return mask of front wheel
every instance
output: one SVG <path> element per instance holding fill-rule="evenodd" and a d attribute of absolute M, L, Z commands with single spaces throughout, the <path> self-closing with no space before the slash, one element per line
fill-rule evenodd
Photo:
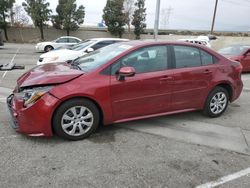
<path fill-rule="evenodd" d="M 56 111 L 53 118 L 53 128 L 56 134 L 61 137 L 70 140 L 80 140 L 85 138 L 95 131 L 99 124 L 100 116 L 99 111 L 95 104 L 90 101 L 86 99 L 72 99 L 62 104 Z"/>
<path fill-rule="evenodd" d="M 44 51 L 47 52 L 48 52 L 54 49 L 53 46 L 49 45 L 47 45 L 46 47 L 45 45 Z"/>
<path fill-rule="evenodd" d="M 210 117 L 218 117 L 223 114 L 226 109 L 228 105 L 229 99 L 229 94 L 227 90 L 221 87 L 216 87 L 209 95 L 206 101 L 203 111 L 204 114 Z"/>

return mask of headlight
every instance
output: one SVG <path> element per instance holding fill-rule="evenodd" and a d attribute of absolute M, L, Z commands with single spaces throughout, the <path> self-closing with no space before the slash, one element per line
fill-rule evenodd
<path fill-rule="evenodd" d="M 26 107 L 33 104 L 45 94 L 54 86 L 47 86 L 45 87 L 38 87 L 30 89 L 26 89 L 19 93 L 17 95 L 23 99 L 24 101 L 24 106 Z"/>
<path fill-rule="evenodd" d="M 55 57 L 45 57 L 43 60 L 43 62 L 48 62 L 46 63 L 52 62 L 58 59 L 60 57 L 57 56 L 53 56 Z"/>

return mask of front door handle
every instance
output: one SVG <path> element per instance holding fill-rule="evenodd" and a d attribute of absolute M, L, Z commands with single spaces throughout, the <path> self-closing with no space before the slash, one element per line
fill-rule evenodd
<path fill-rule="evenodd" d="M 169 81 L 173 80 L 173 77 L 171 76 L 165 76 L 161 78 L 160 77 L 160 81 Z"/>

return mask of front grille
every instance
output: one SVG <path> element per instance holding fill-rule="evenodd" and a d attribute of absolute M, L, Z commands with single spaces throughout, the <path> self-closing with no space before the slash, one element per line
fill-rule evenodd
<path fill-rule="evenodd" d="M 11 95 L 7 97 L 7 105 L 12 118 L 11 124 L 12 128 L 16 130 L 17 129 L 19 128 L 16 117 L 14 117 L 13 112 L 12 106 L 12 102 L 14 95 L 15 94 L 11 94 Z"/>

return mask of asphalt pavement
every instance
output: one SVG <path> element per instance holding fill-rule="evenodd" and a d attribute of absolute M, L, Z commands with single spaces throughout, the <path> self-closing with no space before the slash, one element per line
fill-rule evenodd
<path fill-rule="evenodd" d="M 250 188 L 250 153 L 249 149 L 250 143 L 250 73 L 243 73 L 244 89 L 240 98 L 230 105 L 223 116 L 213 119 L 203 116 L 201 112 L 192 112 L 180 114 L 105 126 L 99 128 L 97 132 L 87 139 L 75 142 L 65 141 L 55 136 L 51 138 L 29 137 L 16 133 L 9 125 L 10 120 L 5 101 L 7 96 L 15 86 L 17 78 L 25 72 L 35 66 L 40 53 L 35 52 L 33 44 L 7 44 L 0 48 L 0 64 L 8 63 L 12 61 L 20 65 L 25 65 L 25 70 L 1 71 L 0 76 L 0 182 L 0 188 L 19 187 L 107 187 L 165 187 L 172 188 L 207 187 L 225 187 Z"/>

